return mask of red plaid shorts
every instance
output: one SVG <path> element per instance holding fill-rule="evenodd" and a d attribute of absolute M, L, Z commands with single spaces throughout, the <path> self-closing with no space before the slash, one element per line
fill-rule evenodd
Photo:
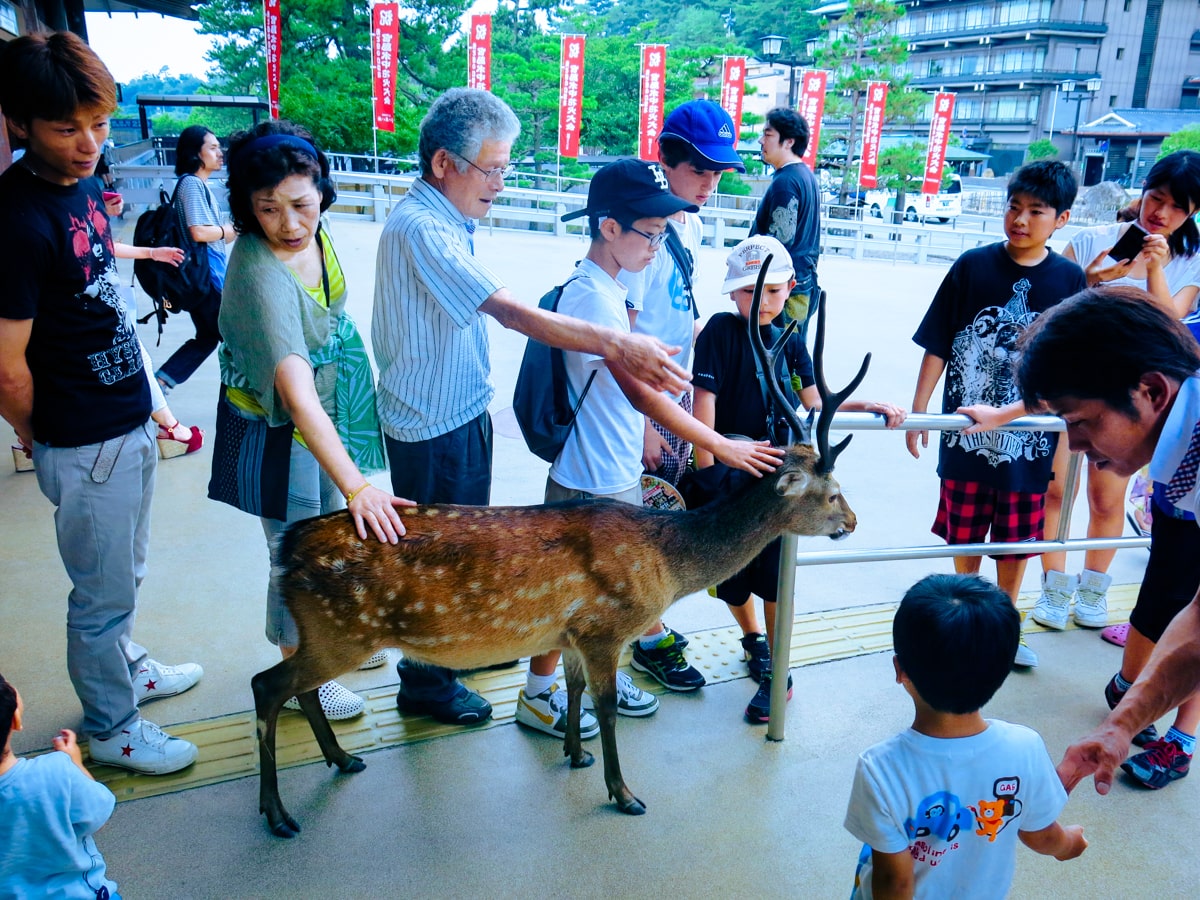
<path fill-rule="evenodd" d="M 942 479 L 937 515 L 931 531 L 951 544 L 979 543 L 984 541 L 990 530 L 992 543 L 1008 543 L 1039 540 L 1043 538 L 1045 519 L 1045 494 L 1002 491 L 978 482 L 948 479 Z M 998 558 L 1024 559 L 1037 554 L 1016 554 Z"/>

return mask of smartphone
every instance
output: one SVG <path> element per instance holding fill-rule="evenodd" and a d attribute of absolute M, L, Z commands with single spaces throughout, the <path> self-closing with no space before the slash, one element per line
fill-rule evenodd
<path fill-rule="evenodd" d="M 102 193 L 103 201 L 107 204 L 116 200 L 120 200 L 122 195 L 118 192 L 110 191 L 103 191 Z"/>
<path fill-rule="evenodd" d="M 1144 238 L 1149 234 L 1138 223 L 1133 222 L 1117 242 L 1108 252 L 1108 256 L 1119 262 L 1133 259 L 1142 250 Z"/>

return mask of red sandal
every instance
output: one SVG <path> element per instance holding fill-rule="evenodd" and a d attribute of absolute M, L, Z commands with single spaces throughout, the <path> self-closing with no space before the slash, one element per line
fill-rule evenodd
<path fill-rule="evenodd" d="M 191 435 L 187 441 L 176 438 L 174 431 L 182 424 L 177 421 L 174 425 L 167 427 L 159 424 L 157 439 L 159 454 L 162 459 L 168 459 L 196 452 L 203 446 L 204 435 L 202 430 L 195 426 L 190 427 Z"/>

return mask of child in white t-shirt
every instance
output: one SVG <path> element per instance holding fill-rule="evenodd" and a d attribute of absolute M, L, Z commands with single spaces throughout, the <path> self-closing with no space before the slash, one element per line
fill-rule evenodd
<path fill-rule="evenodd" d="M 53 741 L 54 751 L 30 758 L 16 758 L 11 749 L 11 732 L 22 730 L 23 704 L 17 690 L 0 675 L 0 811 L 0 895 L 19 897 L 57 897 L 69 900 L 120 900 L 116 883 L 106 877 L 106 865 L 92 835 L 109 820 L 115 805 L 115 797 L 107 787 L 94 781 L 84 764 L 74 731 L 63 729 Z"/>
<path fill-rule="evenodd" d="M 893 622 L 896 679 L 912 697 L 916 715 L 911 729 L 870 748 L 860 756 L 845 822 L 846 829 L 863 841 L 852 898 L 893 897 L 939 898 L 963 896 L 1004 898 L 1010 889 L 1015 864 L 1017 839 L 1037 852 L 1067 860 L 1079 856 L 1088 846 L 1081 826 L 1064 827 L 1056 821 L 1067 797 L 1040 735 L 1026 727 L 981 717 L 980 709 L 1001 686 L 1012 666 L 1020 636 L 1020 617 L 1006 593 L 977 575 L 929 575 L 908 590 Z"/>

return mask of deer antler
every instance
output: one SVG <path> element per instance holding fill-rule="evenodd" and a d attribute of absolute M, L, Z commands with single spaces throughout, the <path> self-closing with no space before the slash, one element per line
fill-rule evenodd
<path fill-rule="evenodd" d="M 780 349 L 784 346 L 798 323 L 794 321 L 789 324 L 782 337 L 768 351 L 762 338 L 758 321 L 764 283 L 773 255 L 768 254 L 762 263 L 755 286 L 748 322 L 749 334 L 753 349 L 760 362 L 767 388 L 780 411 L 799 441 L 806 443 L 811 442 L 811 429 L 809 423 L 801 419 L 779 385 L 775 377 L 774 363 Z"/>
<path fill-rule="evenodd" d="M 822 407 L 816 424 L 816 437 L 819 459 L 817 470 L 822 473 L 828 473 L 832 470 L 837 457 L 849 443 L 853 435 L 849 435 L 832 448 L 829 444 L 829 432 L 837 409 L 862 381 L 868 369 L 872 353 L 867 353 L 857 374 L 846 388 L 839 392 L 830 392 L 824 376 L 823 355 L 826 323 L 825 292 L 821 291 L 819 295 L 817 316 L 818 320 L 814 357 L 814 373 L 817 388 L 822 401 Z"/>

